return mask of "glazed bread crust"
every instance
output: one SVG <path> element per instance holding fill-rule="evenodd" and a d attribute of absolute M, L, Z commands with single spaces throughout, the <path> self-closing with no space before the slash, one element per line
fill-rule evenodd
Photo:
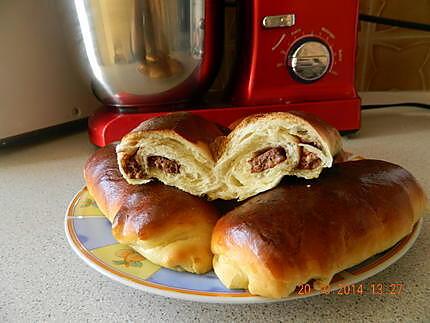
<path fill-rule="evenodd" d="M 217 138 L 226 134 L 226 130 L 212 122 L 193 114 L 185 112 L 177 112 L 145 121 L 130 133 L 124 136 L 117 148 L 117 154 L 118 162 L 121 173 L 129 184 L 145 184 L 156 178 L 165 184 L 177 187 L 194 195 L 200 196 L 216 189 L 219 185 L 218 179 L 213 172 L 215 161 L 215 153 L 212 149 Z"/>
<path fill-rule="evenodd" d="M 84 174 L 88 189 L 102 212 L 112 223 L 112 233 L 117 241 L 129 245 L 145 257 L 154 263 L 167 268 L 195 273 L 205 273 L 212 269 L 212 254 L 210 250 L 210 241 L 213 228 L 219 216 L 218 211 L 206 201 L 175 188 L 158 183 L 151 183 L 144 185 L 129 185 L 119 172 L 114 145 L 110 145 L 95 152 L 85 165 Z"/>
<path fill-rule="evenodd" d="M 218 160 L 215 166 L 215 172 L 218 177 L 223 178 L 221 187 L 213 193 L 209 193 L 209 197 L 213 198 L 232 199 L 242 200 L 275 187 L 286 174 L 311 179 L 319 176 L 323 168 L 328 168 L 332 166 L 334 157 L 342 148 L 341 137 L 336 129 L 314 116 L 303 112 L 276 112 L 274 113 L 256 114 L 245 118 L 235 125 L 230 134 L 223 139 L 219 145 L 217 153 Z"/>
<path fill-rule="evenodd" d="M 422 189 L 411 174 L 399 166 L 387 162 L 374 160 L 359 160 L 337 164 L 322 174 L 319 179 L 310 181 L 295 180 L 252 198 L 228 213 L 217 222 L 212 237 L 212 250 L 214 254 L 214 269 L 217 275 L 228 288 L 247 288 L 252 294 L 276 298 L 285 297 L 295 290 L 296 286 L 315 279 L 314 288 L 319 289 L 329 284 L 334 274 L 361 262 L 372 256 L 389 248 L 411 232 L 415 224 L 423 214 L 427 201 Z"/>

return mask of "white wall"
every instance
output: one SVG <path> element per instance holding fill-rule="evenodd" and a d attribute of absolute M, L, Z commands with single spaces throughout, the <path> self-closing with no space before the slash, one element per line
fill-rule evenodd
<path fill-rule="evenodd" d="M 46 127 L 82 118 L 89 115 L 99 104 L 91 93 L 89 80 L 85 78 L 79 70 L 79 59 L 80 37 L 78 27 L 73 20 L 74 14 L 73 0 L 0 0 L 0 138 L 3 138 Z"/>

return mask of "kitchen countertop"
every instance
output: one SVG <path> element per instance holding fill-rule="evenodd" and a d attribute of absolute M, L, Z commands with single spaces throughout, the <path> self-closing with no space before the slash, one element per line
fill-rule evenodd
<path fill-rule="evenodd" d="M 1 249 L 0 272 L 0 322 L 71 321 L 174 321 L 178 322 L 195 321 L 341 321 L 367 320 L 377 322 L 397 320 L 430 322 L 430 217 L 425 218 L 421 234 L 415 244 L 403 258 L 389 268 L 364 282 L 365 286 L 375 283 L 402 283 L 404 289 L 400 295 L 390 296 L 355 295 L 351 296 L 329 295 L 273 304 L 241 305 L 220 305 L 189 302 L 150 295 L 112 281 L 84 264 L 68 245 L 64 231 L 64 216 L 68 203 L 84 184 L 82 176 L 82 167 L 87 158 L 96 148 L 89 143 L 86 132 L 80 132 L 21 146 L 0 149 L 0 243 Z M 386 160 L 401 165 L 415 175 L 430 197 L 430 110 L 406 107 L 364 111 L 362 129 L 356 134 L 344 139 L 346 149 L 367 157 Z"/>

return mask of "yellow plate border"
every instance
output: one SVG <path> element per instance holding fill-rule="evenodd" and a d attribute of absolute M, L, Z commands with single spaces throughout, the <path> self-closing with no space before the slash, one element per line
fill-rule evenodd
<path fill-rule="evenodd" d="M 74 218 L 74 210 L 84 192 L 88 189 L 84 186 L 74 197 L 68 206 L 65 219 L 65 230 L 68 241 L 72 248 L 78 255 L 82 259 L 91 267 L 103 274 L 116 281 L 134 288 L 140 289 L 146 292 L 162 296 L 200 302 L 219 303 L 264 303 L 285 301 L 314 296 L 321 294 L 321 292 L 314 290 L 310 293 L 305 295 L 290 295 L 289 297 L 281 299 L 270 299 L 258 296 L 254 296 L 247 292 L 238 294 L 234 293 L 206 292 L 180 289 L 161 285 L 143 280 L 132 275 L 115 269 L 96 257 L 87 249 L 82 244 L 79 240 L 76 233 L 73 222 Z M 334 291 L 346 285 L 351 285 L 368 278 L 380 272 L 401 258 L 412 246 L 416 240 L 421 230 L 423 219 L 420 219 L 414 227 L 411 233 L 399 242 L 387 252 L 367 265 L 351 271 L 346 270 L 347 276 L 354 276 L 342 280 L 334 279 L 330 285 L 330 290 Z M 343 272 L 336 274 L 342 276 Z"/>

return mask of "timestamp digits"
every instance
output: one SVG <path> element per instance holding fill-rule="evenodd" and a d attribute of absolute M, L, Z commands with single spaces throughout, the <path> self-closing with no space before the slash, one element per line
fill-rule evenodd
<path fill-rule="evenodd" d="M 392 296 L 399 295 L 403 292 L 404 288 L 404 283 L 372 283 L 366 284 L 362 283 L 353 284 L 345 285 L 340 284 L 334 287 L 328 286 L 324 287 L 320 290 L 321 294 L 329 294 L 345 296 L 352 295 L 390 295 Z M 306 283 L 298 286 L 297 290 L 297 294 L 302 296 L 309 294 L 314 291 L 310 284 Z"/>

